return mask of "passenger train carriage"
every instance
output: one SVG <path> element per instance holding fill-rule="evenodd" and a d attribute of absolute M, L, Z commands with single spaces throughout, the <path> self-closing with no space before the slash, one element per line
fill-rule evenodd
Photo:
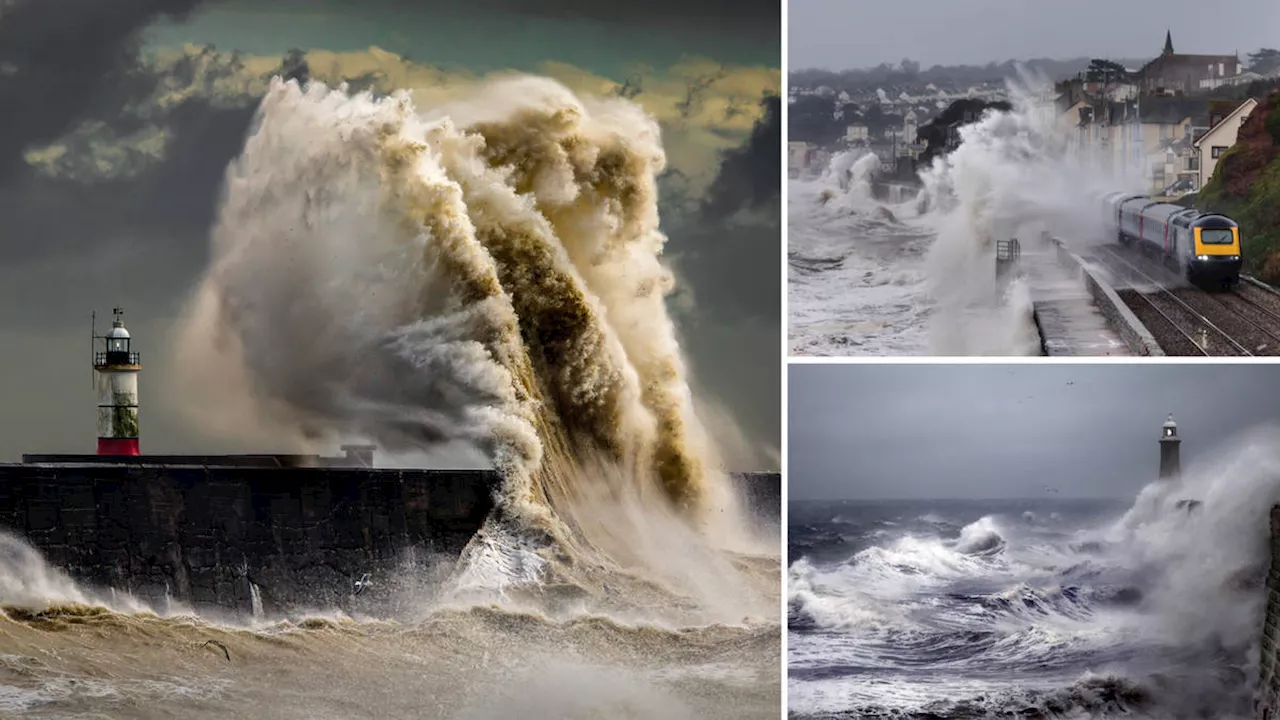
<path fill-rule="evenodd" d="M 1241 249 L 1238 224 L 1222 214 L 1207 213 L 1173 204 L 1156 202 L 1149 197 L 1122 193 L 1107 195 L 1103 202 L 1109 226 L 1115 232 L 1120 243 L 1129 246 L 1136 245 L 1143 253 L 1159 256 L 1165 265 L 1186 276 L 1188 280 L 1197 285 L 1228 287 L 1238 282 L 1241 265 Z"/>

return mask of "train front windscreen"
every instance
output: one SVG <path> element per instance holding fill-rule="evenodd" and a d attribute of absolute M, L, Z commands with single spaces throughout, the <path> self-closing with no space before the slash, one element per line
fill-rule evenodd
<path fill-rule="evenodd" d="M 1201 235 L 1200 239 L 1202 243 L 1211 245 L 1226 244 L 1231 244 L 1234 240 L 1234 235 L 1232 229 L 1226 228 L 1206 228 L 1201 230 Z"/>

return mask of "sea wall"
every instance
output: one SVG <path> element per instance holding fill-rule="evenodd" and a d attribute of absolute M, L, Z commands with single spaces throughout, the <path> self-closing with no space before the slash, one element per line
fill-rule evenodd
<path fill-rule="evenodd" d="M 1259 677 L 1255 695 L 1255 717 L 1259 720 L 1280 720 L 1280 505 L 1271 507 L 1270 520 L 1270 561 L 1265 585 L 1266 602 L 1260 647 Z"/>
<path fill-rule="evenodd" d="M 1056 250 L 1059 261 L 1063 266 L 1078 272 L 1101 314 L 1135 356 L 1165 356 L 1164 352 L 1154 337 L 1108 283 L 1079 256 L 1068 249 L 1059 238 L 1051 238 Z"/>
<path fill-rule="evenodd" d="M 212 467 L 127 464 L 123 465 L 0 465 L 0 525 L 26 538 L 50 563 L 91 587 L 128 592 L 162 610 L 174 602 L 198 611 L 277 612 L 309 607 L 357 609 L 387 600 L 397 585 L 416 578 L 426 581 L 449 567 L 489 514 L 497 476 L 490 471 L 280 467 Z M 781 484 L 777 473 L 737 475 L 752 513 L 778 524 Z M 368 592 L 354 593 L 355 582 L 368 573 L 371 581 Z"/>
<path fill-rule="evenodd" d="M 48 562 L 90 586 L 127 591 L 160 607 L 171 599 L 200 611 L 218 607 L 249 612 L 256 594 L 265 610 L 303 606 L 332 607 L 365 572 L 381 576 L 401 564 L 459 552 L 490 512 L 492 475 L 484 471 L 374 470 L 352 468 L 182 467 L 134 465 L 70 466 L 0 465 L 0 525 L 11 527 L 39 549 Z"/>

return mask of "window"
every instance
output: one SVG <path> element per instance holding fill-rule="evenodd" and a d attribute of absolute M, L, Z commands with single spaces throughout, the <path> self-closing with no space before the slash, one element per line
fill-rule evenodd
<path fill-rule="evenodd" d="M 1233 230 L 1228 228 L 1205 228 L 1201 230 L 1201 243 L 1218 245 L 1227 244 L 1231 244 L 1235 238 Z"/>
<path fill-rule="evenodd" d="M 1225 146 L 1212 146 L 1211 151 L 1211 156 L 1213 159 L 1217 159 L 1221 157 L 1229 148 Z"/>

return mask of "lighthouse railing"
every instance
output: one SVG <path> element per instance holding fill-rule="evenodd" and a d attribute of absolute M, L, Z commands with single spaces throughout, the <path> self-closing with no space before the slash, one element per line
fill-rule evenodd
<path fill-rule="evenodd" d="M 94 366 L 98 368 L 106 367 L 112 365 L 140 365 L 140 355 L 138 352 L 110 351 L 97 351 L 94 355 Z"/>

